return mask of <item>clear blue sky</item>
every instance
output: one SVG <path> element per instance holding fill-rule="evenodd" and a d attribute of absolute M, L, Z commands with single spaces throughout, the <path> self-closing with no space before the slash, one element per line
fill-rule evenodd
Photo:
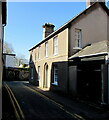
<path fill-rule="evenodd" d="M 59 2 L 50 2 L 23 2 L 10 2 L 6 5 L 8 5 L 7 10 L 7 25 L 5 28 L 5 41 L 6 41 L 12 45 L 15 52 L 17 56 L 24 55 L 27 59 L 29 58 L 29 54 L 28 50 L 38 43 L 38 42 L 42 40 L 42 25 L 45 23 L 53 23 L 55 26 L 55 30 L 64 24 L 82 11 L 86 8 L 86 3 L 84 2 Z"/>

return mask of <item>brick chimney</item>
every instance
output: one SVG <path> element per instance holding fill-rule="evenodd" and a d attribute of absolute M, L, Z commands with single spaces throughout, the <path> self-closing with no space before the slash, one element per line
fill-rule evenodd
<path fill-rule="evenodd" d="M 86 0 L 86 6 L 87 8 L 91 6 L 94 2 L 100 2 L 105 3 L 105 0 Z"/>
<path fill-rule="evenodd" d="M 54 32 L 54 27 L 56 27 L 52 24 L 50 23 L 46 23 L 42 26 L 43 28 L 43 39 L 44 39 L 53 32 Z"/>

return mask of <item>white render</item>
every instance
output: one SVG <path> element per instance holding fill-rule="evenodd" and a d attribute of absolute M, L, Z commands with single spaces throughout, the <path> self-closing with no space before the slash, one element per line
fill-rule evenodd
<path fill-rule="evenodd" d="M 5 62 L 5 67 L 15 67 L 16 65 L 16 60 L 15 56 L 11 55 L 6 55 L 6 62 L 5 60 L 6 64 Z"/>

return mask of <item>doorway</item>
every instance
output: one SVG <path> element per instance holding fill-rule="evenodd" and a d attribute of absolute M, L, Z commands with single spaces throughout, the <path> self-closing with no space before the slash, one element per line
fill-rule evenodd
<path fill-rule="evenodd" d="M 48 66 L 47 62 L 44 66 L 44 77 L 43 88 L 48 88 Z"/>
<path fill-rule="evenodd" d="M 77 91 L 80 96 L 85 99 L 91 100 L 92 101 L 97 101 L 95 102 L 100 101 L 101 101 L 101 87 L 102 89 L 101 84 L 101 65 L 99 64 L 80 64 L 82 65 L 78 65 L 77 70 L 78 68 L 77 73 Z"/>

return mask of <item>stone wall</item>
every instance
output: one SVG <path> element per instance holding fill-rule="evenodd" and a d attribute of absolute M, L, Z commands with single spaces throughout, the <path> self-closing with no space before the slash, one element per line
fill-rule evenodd
<path fill-rule="evenodd" d="M 8 81 L 28 81 L 29 79 L 29 68 L 4 68 L 3 79 L 4 82 L 5 80 Z"/>

